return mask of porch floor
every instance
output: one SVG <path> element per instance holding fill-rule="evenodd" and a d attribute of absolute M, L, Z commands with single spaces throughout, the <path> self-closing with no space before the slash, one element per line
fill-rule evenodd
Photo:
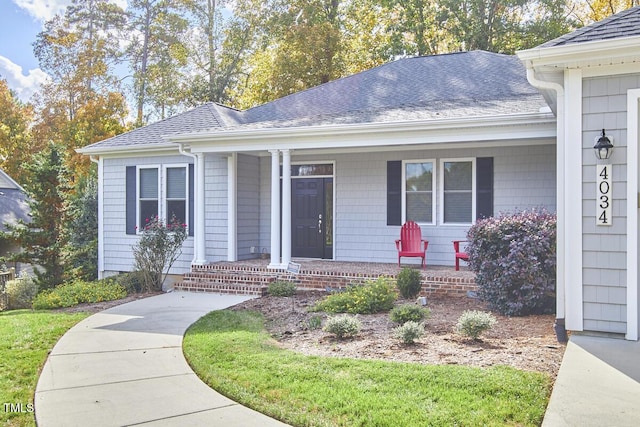
<path fill-rule="evenodd" d="M 427 265 L 426 269 L 421 269 L 419 264 L 404 264 L 400 267 L 394 263 L 345 262 L 339 261 L 307 259 L 293 259 L 293 262 L 300 264 L 300 272 L 292 273 L 285 270 L 268 268 L 269 260 L 253 259 L 234 262 L 217 262 L 204 265 L 193 265 L 191 272 L 185 274 L 183 280 L 175 285 L 178 290 L 242 294 L 264 294 L 269 283 L 276 280 L 287 280 L 295 282 L 299 290 L 327 290 L 343 288 L 351 284 L 361 283 L 382 276 L 396 277 L 403 267 L 409 267 L 420 271 L 422 275 L 422 294 L 428 294 L 432 292 L 463 295 L 470 291 L 476 291 L 475 274 L 466 267 L 462 267 L 457 272 L 453 266 L 441 266 Z"/>

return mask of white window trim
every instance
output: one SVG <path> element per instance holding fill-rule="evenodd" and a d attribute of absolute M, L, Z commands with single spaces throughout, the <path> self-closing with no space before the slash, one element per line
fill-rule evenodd
<path fill-rule="evenodd" d="M 476 170 L 476 157 L 470 157 L 468 158 L 450 158 L 440 159 L 439 190 L 439 195 L 440 205 L 438 209 L 439 211 L 439 224 L 446 226 L 468 226 L 473 225 L 476 221 L 476 187 L 477 183 Z M 444 164 L 448 162 L 454 163 L 465 162 L 471 162 L 472 166 L 472 186 L 471 190 L 472 194 L 472 214 L 471 212 L 472 221 L 464 223 L 445 223 L 444 218 L 445 203 L 444 192 L 444 178 L 445 168 Z"/>
<path fill-rule="evenodd" d="M 177 163 L 175 164 L 164 164 L 162 167 L 161 181 L 162 185 L 161 191 L 161 197 L 160 218 L 164 219 L 165 223 L 168 221 L 166 209 L 168 200 L 167 195 L 168 186 L 167 181 L 167 175 L 168 177 L 167 169 L 176 168 L 184 168 L 186 176 L 185 183 L 185 216 L 184 223 L 187 224 L 188 229 L 191 225 L 189 222 L 189 206 L 190 202 L 189 197 L 189 188 L 190 184 L 189 179 L 189 163 Z"/>
<path fill-rule="evenodd" d="M 406 208 L 406 164 L 423 163 L 432 163 L 433 167 L 432 180 L 432 221 L 428 223 L 424 222 L 420 222 L 421 225 L 436 225 L 436 214 L 437 210 L 436 205 L 436 194 L 437 185 L 436 187 L 437 175 L 437 163 L 436 159 L 411 159 L 402 161 L 402 186 L 401 190 L 402 218 L 402 223 L 406 222 L 407 215 Z"/>
<path fill-rule="evenodd" d="M 161 172 L 160 165 L 154 164 L 148 165 L 137 165 L 136 170 L 136 231 L 139 235 L 144 228 L 146 224 L 141 224 L 140 221 L 141 208 L 140 207 L 141 200 L 140 189 L 140 171 L 144 169 L 156 169 L 158 172 L 158 181 L 157 185 L 158 191 L 157 197 L 158 203 L 158 216 L 160 216 L 161 194 Z"/>
<path fill-rule="evenodd" d="M 166 222 L 166 204 L 168 200 L 166 196 L 167 182 L 167 168 L 185 168 L 186 172 L 185 205 L 185 222 L 188 228 L 192 226 L 189 222 L 190 214 L 190 200 L 189 189 L 192 184 L 190 180 L 188 163 L 176 163 L 174 164 L 161 164 L 137 165 L 136 170 L 136 230 L 139 235 L 144 228 L 145 224 L 140 224 L 140 215 L 141 211 L 140 206 L 140 170 L 145 169 L 158 169 L 158 193 L 157 197 L 158 203 L 158 217 L 162 220 Z"/>

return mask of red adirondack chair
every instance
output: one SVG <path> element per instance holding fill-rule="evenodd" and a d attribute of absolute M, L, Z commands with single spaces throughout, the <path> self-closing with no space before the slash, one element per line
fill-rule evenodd
<path fill-rule="evenodd" d="M 455 254 L 455 270 L 458 271 L 459 269 L 459 261 L 462 260 L 468 262 L 469 258 L 468 254 L 465 252 L 461 251 L 460 246 L 461 243 L 465 243 L 467 242 L 463 240 L 461 241 L 453 241 L 454 248 Z"/>
<path fill-rule="evenodd" d="M 398 265 L 400 266 L 401 257 L 420 257 L 422 260 L 422 267 L 426 268 L 426 253 L 428 246 L 428 241 L 422 239 L 421 230 L 418 224 L 412 221 L 407 221 L 401 228 L 400 239 L 396 240 L 396 245 L 398 252 Z"/>

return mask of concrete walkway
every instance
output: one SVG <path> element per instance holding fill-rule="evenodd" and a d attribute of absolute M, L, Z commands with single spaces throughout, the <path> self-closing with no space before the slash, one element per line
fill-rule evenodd
<path fill-rule="evenodd" d="M 543 427 L 553 427 L 574 426 L 589 427 L 614 426 L 618 427 L 633 426 L 640 426 L 640 342 L 632 342 L 619 339 L 572 335 L 565 352 L 543 423 Z"/>
<path fill-rule="evenodd" d="M 222 396 L 203 383 L 193 372 L 185 361 L 182 351 L 182 339 L 186 328 L 206 313 L 242 302 L 249 297 L 237 296 L 173 292 L 124 304 L 94 315 L 82 321 L 66 333 L 54 347 L 44 367 L 38 382 L 35 395 L 35 411 L 37 424 L 41 427 L 66 426 L 117 426 L 140 425 L 167 426 L 283 426 L 286 425 L 242 406 Z"/>

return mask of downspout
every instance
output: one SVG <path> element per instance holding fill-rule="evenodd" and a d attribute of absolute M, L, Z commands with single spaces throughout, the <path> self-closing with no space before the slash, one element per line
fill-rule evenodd
<path fill-rule="evenodd" d="M 565 289 L 566 285 L 565 280 L 565 262 L 566 258 L 565 243 L 565 179 L 564 175 L 565 151 L 564 96 L 565 98 L 564 87 L 560 84 L 538 79 L 535 74 L 531 61 L 527 61 L 527 78 L 530 84 L 539 89 L 552 90 L 556 92 L 557 106 L 556 116 L 557 120 L 556 151 L 556 171 L 562 171 L 562 174 L 556 173 L 557 181 L 557 199 L 558 203 L 557 208 L 557 237 L 556 250 L 557 254 L 556 265 L 556 318 L 554 326 L 555 331 L 558 342 L 567 342 L 568 338 L 565 324 L 566 306 Z"/>
<path fill-rule="evenodd" d="M 97 217 L 98 223 L 98 262 L 97 269 L 98 279 L 102 279 L 104 275 L 104 240 L 103 207 L 103 164 L 100 158 L 93 155 L 90 156 L 90 161 L 96 164 L 98 169 L 98 189 L 97 187 L 98 207 Z"/>
<path fill-rule="evenodd" d="M 192 153 L 185 150 L 183 143 L 178 143 L 178 149 L 180 154 L 186 156 L 193 158 L 195 166 L 199 165 L 198 164 L 198 159 L 196 155 Z M 197 224 L 199 215 L 198 211 L 198 207 L 195 202 L 198 202 L 198 191 L 197 186 L 195 191 L 194 211 L 195 209 L 194 216 L 195 221 Z M 194 231 L 194 257 L 191 264 L 196 264 L 198 251 L 196 247 L 197 243 L 195 233 Z M 198 179 L 194 176 L 194 183 L 196 186 L 203 185 L 203 183 L 198 183 Z M 190 226 L 195 227 L 195 223 Z"/>

